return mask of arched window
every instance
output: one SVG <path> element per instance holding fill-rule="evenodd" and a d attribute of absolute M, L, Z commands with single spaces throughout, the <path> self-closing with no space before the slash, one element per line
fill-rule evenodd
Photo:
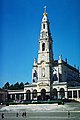
<path fill-rule="evenodd" d="M 42 34 L 42 38 L 45 38 L 46 36 L 46 32 L 43 31 Z"/>
<path fill-rule="evenodd" d="M 58 95 L 57 90 L 55 87 L 53 90 L 53 95 L 54 99 L 57 99 Z"/>
<path fill-rule="evenodd" d="M 45 43 L 42 43 L 42 51 L 46 50 L 45 49 Z"/>
<path fill-rule="evenodd" d="M 32 91 L 28 90 L 26 92 L 26 100 L 31 100 L 31 92 Z"/>
<path fill-rule="evenodd" d="M 43 29 L 45 29 L 45 24 L 43 24 Z"/>
<path fill-rule="evenodd" d="M 36 98 L 37 96 L 37 90 L 35 88 L 33 91 L 33 98 Z"/>

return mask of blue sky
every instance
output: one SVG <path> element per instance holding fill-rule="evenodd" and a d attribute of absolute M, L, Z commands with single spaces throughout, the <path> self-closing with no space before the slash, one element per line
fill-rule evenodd
<path fill-rule="evenodd" d="M 2 87 L 7 81 L 11 84 L 13 84 L 17 82 L 30 82 L 31 84 L 32 78 L 31 80 L 32 74 L 32 69 L 33 61 L 36 56 L 37 59 L 38 45 L 38 40 L 40 32 L 41 25 L 41 21 L 44 9 L 43 9 L 45 5 L 47 6 L 47 10 L 48 16 L 50 23 L 50 27 L 53 40 L 54 59 L 58 59 L 58 55 L 62 54 L 63 58 L 63 60 L 68 59 L 68 63 L 72 65 L 76 64 L 76 67 L 80 66 L 80 0 L 0 0 L 0 87 Z"/>

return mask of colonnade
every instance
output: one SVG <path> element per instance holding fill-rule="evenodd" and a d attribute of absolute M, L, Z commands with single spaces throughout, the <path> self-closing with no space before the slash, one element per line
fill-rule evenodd
<path fill-rule="evenodd" d="M 12 100 L 18 101 L 19 100 L 40 100 L 38 99 L 43 100 L 53 99 L 51 100 L 58 99 L 74 99 L 80 101 L 80 89 L 68 89 L 68 91 L 64 91 L 63 89 L 60 91 L 55 90 L 57 89 L 53 89 L 53 93 L 47 92 L 46 91 L 44 88 L 43 91 L 39 92 L 38 93 L 36 89 L 35 93 L 33 93 L 29 90 L 26 91 L 26 93 L 16 93 L 12 94 L 14 93 L 10 94 L 9 95 L 9 99 Z"/>
<path fill-rule="evenodd" d="M 68 92 L 68 97 L 69 99 L 73 99 L 79 101 L 80 101 L 80 89 L 69 89 Z"/>

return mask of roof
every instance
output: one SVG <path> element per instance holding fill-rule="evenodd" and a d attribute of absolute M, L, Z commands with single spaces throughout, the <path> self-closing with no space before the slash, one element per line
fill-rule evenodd
<path fill-rule="evenodd" d="M 74 70 L 74 71 L 79 73 L 79 70 L 76 68 L 72 66 L 66 62 L 62 60 L 62 63 L 58 63 L 58 60 L 54 60 L 53 63 L 53 65 L 54 67 L 59 65 L 62 64 L 68 67 L 69 69 Z"/>

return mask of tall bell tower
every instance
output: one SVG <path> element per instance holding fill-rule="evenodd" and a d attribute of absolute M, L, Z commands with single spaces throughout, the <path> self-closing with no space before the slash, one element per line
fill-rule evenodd
<path fill-rule="evenodd" d="M 50 85 L 51 80 L 52 78 L 51 79 L 52 73 L 53 56 L 52 43 L 53 42 L 52 39 L 50 31 L 49 20 L 48 19 L 48 15 L 46 11 L 46 5 L 44 8 L 43 19 L 42 17 L 41 28 L 39 40 L 39 44 L 38 57 L 38 64 L 37 62 L 38 66 L 38 83 L 42 83 L 46 84 L 46 83 Z"/>

